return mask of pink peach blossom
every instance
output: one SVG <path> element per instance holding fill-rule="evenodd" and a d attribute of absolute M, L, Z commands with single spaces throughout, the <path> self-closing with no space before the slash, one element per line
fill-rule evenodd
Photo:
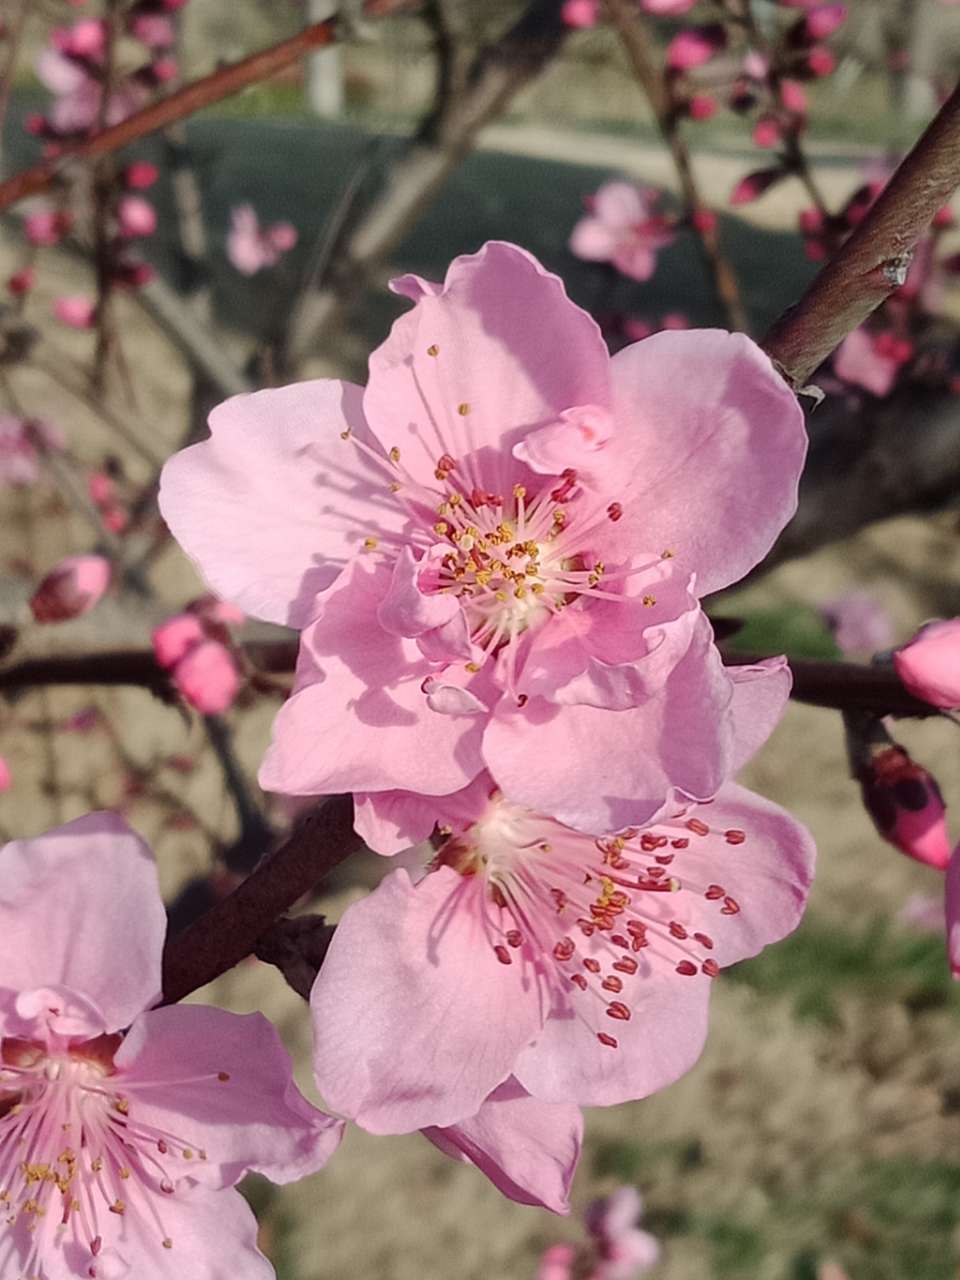
<path fill-rule="evenodd" d="M 206 639 L 206 633 L 199 619 L 191 613 L 181 613 L 166 620 L 152 631 L 152 640 L 155 656 L 159 665 L 166 669 L 171 669 L 184 657 L 189 650 Z"/>
<path fill-rule="evenodd" d="M 861 327 L 852 331 L 843 341 L 835 354 L 833 362 L 834 372 L 846 382 L 861 387 L 879 398 L 887 397 L 892 390 L 903 365 L 912 356 L 912 345 L 908 340 L 896 339 L 892 334 L 872 332 Z"/>
<path fill-rule="evenodd" d="M 650 13 L 662 16 L 677 16 L 687 12 L 694 7 L 698 0 L 640 0 L 640 7 Z"/>
<path fill-rule="evenodd" d="M 68 557 L 60 561 L 43 578 L 29 602 L 35 620 L 39 623 L 55 623 L 72 619 L 87 613 L 95 607 L 110 585 L 112 570 L 110 562 L 101 555 L 89 554 Z"/>
<path fill-rule="evenodd" d="M 790 932 L 800 919 L 811 878 L 814 850 L 807 832 L 779 807 L 729 783 L 709 805 L 688 807 L 651 826 L 596 841 L 509 803 L 482 777 L 458 795 L 441 799 L 406 795 L 367 797 L 357 827 L 374 848 L 388 849 L 401 833 L 439 826 L 448 836 L 425 875 L 415 883 L 404 868 L 389 874 L 371 894 L 345 911 L 310 996 L 316 1026 L 314 1062 L 318 1088 L 332 1106 L 372 1132 L 402 1132 L 468 1115 L 509 1075 L 540 1102 L 605 1105 L 646 1096 L 674 1081 L 694 1064 L 704 1044 L 710 983 L 722 967 L 743 959 Z"/>
<path fill-rule="evenodd" d="M 231 210 L 231 228 L 227 238 L 227 255 L 232 265 L 243 274 L 252 275 L 264 268 L 276 265 L 283 253 L 294 247 L 297 241 L 297 231 L 290 223 L 280 222 L 264 229 L 260 227 L 257 215 L 252 205 L 244 204 Z"/>
<path fill-rule="evenodd" d="M 24 231 L 27 239 L 33 246 L 46 247 L 57 244 L 70 227 L 71 222 L 70 215 L 55 209 L 42 207 L 36 209 L 27 215 L 24 221 Z"/>
<path fill-rule="evenodd" d="M 70 327 L 80 329 L 88 329 L 94 326 L 96 315 L 96 304 L 93 299 L 79 296 L 66 296 L 55 299 L 54 304 L 54 313 L 60 321 Z"/>
<path fill-rule="evenodd" d="M 126 186 L 132 190 L 147 189 L 155 183 L 159 175 L 159 171 L 156 165 L 145 161 L 134 161 L 123 170 L 123 180 Z"/>
<path fill-rule="evenodd" d="M 65 445 L 63 433 L 51 424 L 38 420 L 23 419 L 15 415 L 0 413 L 0 487 L 24 487 L 34 484 L 39 478 L 41 457 L 45 452 L 61 450 Z"/>
<path fill-rule="evenodd" d="M 875 596 L 863 591 L 854 591 L 822 604 L 821 610 L 832 632 L 839 648 L 845 653 L 871 654 L 889 648 L 893 640 L 893 624 L 889 613 Z"/>
<path fill-rule="evenodd" d="M 204 640 L 186 653 L 173 669 L 173 679 L 177 688 L 187 702 L 205 715 L 220 715 L 232 705 L 240 686 L 240 677 L 234 658 L 226 646 L 215 640 Z"/>
<path fill-rule="evenodd" d="M 809 38 L 816 41 L 827 38 L 831 35 L 846 21 L 848 14 L 846 3 L 825 3 L 816 5 L 809 10 L 804 21 L 805 31 Z"/>
<path fill-rule="evenodd" d="M 572 28 L 579 29 L 589 28 L 596 25 L 599 15 L 599 0 L 566 0 L 561 8 L 561 16 L 564 23 Z"/>
<path fill-rule="evenodd" d="M 898 676 L 907 689 L 918 698 L 940 708 L 949 709 L 960 707 L 960 617 L 948 620 L 931 622 L 922 627 L 910 641 L 895 652 L 893 659 Z"/>
<path fill-rule="evenodd" d="M 570 251 L 586 261 L 609 261 L 623 274 L 640 282 L 649 279 L 655 271 L 658 250 L 673 242 L 675 233 L 668 221 L 654 210 L 659 195 L 652 190 L 640 188 L 628 182 L 614 181 L 602 185 L 592 199 L 591 212 L 576 224 L 570 238 Z"/>
<path fill-rule="evenodd" d="M 0 848 L 0 923 L 4 981 L 0 1012 L 0 1087 L 6 1100 L 0 1125 L 0 1157 L 6 1224 L 4 1269 L 12 1276 L 169 1278 L 195 1276 L 268 1280 L 274 1271 L 256 1248 L 256 1220 L 234 1186 L 248 1170 L 284 1183 L 320 1169 L 339 1143 L 343 1125 L 311 1107 L 293 1085 L 290 1060 L 271 1025 L 258 1014 L 243 1017 L 200 1005 L 151 1008 L 159 1000 L 165 917 L 151 852 L 120 817 L 105 813 L 88 815 L 35 839 L 17 841 Z"/>
<path fill-rule="evenodd" d="M 7 281 L 7 287 L 10 293 L 17 297 L 26 294 L 34 287 L 36 276 L 34 269 L 30 267 L 24 267 L 12 274 Z"/>
<path fill-rule="evenodd" d="M 590 1204 L 586 1216 L 587 1228 L 594 1240 L 597 1257 L 588 1274 L 588 1280 L 633 1280 L 657 1264 L 660 1256 L 660 1245 L 655 1237 L 637 1226 L 644 1205 L 639 1192 L 633 1186 L 622 1186 L 609 1196 Z"/>
<path fill-rule="evenodd" d="M 575 1245 L 563 1243 L 549 1246 L 540 1257 L 536 1280 L 572 1280 L 577 1251 Z"/>
<path fill-rule="evenodd" d="M 805 444 L 801 411 L 765 355 L 746 337 L 714 331 L 664 332 L 609 357 L 596 323 L 566 298 L 561 282 L 516 246 L 495 243 L 452 264 L 443 287 L 405 276 L 394 287 L 417 303 L 371 358 L 369 387 L 319 380 L 235 398 L 213 411 L 210 440 L 176 455 L 164 468 L 160 500 L 167 524 L 218 595 L 256 616 L 304 628 L 294 695 L 282 708 L 261 774 L 262 786 L 289 795 L 403 789 L 437 795 L 455 792 L 488 767 L 511 800 L 597 834 L 649 819 L 677 788 L 696 798 L 710 797 L 729 772 L 737 678 L 723 667 L 696 597 L 733 582 L 761 559 L 794 509 Z M 756 677 L 778 709 L 785 695 L 783 671 L 763 667 Z"/>
<path fill-rule="evenodd" d="M 53 46 L 48 46 L 39 55 L 36 66 L 38 78 L 54 94 L 54 100 L 46 123 L 55 135 L 71 136 L 88 131 L 95 126 L 99 118 L 102 95 L 101 83 L 82 62 Z M 148 93 L 146 87 L 128 77 L 120 80 L 110 97 L 106 113 L 106 125 L 118 124 L 146 103 Z"/>
<path fill-rule="evenodd" d="M 708 26 L 692 27 L 682 30 L 670 41 L 666 53 L 667 66 L 675 71 L 686 71 L 704 65 L 726 46 L 727 38 L 726 29 L 720 24 L 713 24 Z"/>
<path fill-rule="evenodd" d="M 132 15 L 129 26 L 130 34 L 149 47 L 154 49 L 169 48 L 175 44 L 176 38 L 174 28 L 169 18 L 162 15 L 146 13 Z"/>
<path fill-rule="evenodd" d="M 153 205 L 147 200 L 140 196 L 129 194 L 121 197 L 118 203 L 117 212 L 120 234 L 126 238 L 149 236 L 155 232 L 157 225 L 157 216 Z"/>

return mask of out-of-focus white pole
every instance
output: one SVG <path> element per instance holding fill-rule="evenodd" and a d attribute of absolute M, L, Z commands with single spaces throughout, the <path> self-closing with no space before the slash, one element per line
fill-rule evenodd
<path fill-rule="evenodd" d="M 306 96 L 310 109 L 319 116 L 325 118 L 334 118 L 341 115 L 344 107 L 343 56 L 340 46 L 335 44 L 310 54 L 306 60 Z M 335 15 L 339 7 L 338 0 L 307 0 L 307 18 L 310 23 L 323 21 Z"/>

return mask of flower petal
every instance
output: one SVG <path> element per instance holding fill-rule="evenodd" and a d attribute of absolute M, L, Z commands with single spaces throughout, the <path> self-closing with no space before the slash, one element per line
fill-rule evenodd
<path fill-rule="evenodd" d="M 785 656 L 777 656 L 746 666 L 728 666 L 726 670 L 733 683 L 733 697 L 730 708 L 733 721 L 733 755 L 730 771 L 736 772 L 764 745 L 783 715 L 792 687 L 792 674 Z"/>
<path fill-rule="evenodd" d="M 474 1117 L 447 1128 L 424 1128 L 423 1135 L 450 1156 L 476 1165 L 505 1196 L 521 1204 L 541 1206 L 561 1214 L 570 1213 L 569 1195 L 582 1144 L 583 1119 L 579 1109 L 574 1105 L 543 1103 L 532 1097 L 512 1078 L 496 1088 Z"/>
<path fill-rule="evenodd" d="M 377 611 L 390 583 L 390 567 L 365 558 L 355 561 L 324 597 L 320 616 L 302 635 L 295 692 L 279 711 L 274 725 L 272 742 L 260 770 L 260 784 L 267 790 L 296 795 L 403 789 L 432 795 L 461 789 L 481 768 L 479 749 L 485 716 L 444 714 L 431 710 L 421 686 L 433 671 L 414 641 L 388 635 L 379 625 Z M 482 673 L 471 682 L 471 690 L 481 689 L 488 676 Z"/>
<path fill-rule="evenodd" d="M 429 631 L 443 627 L 463 612 L 459 602 L 452 593 L 424 592 L 421 583 L 422 575 L 430 570 L 430 564 L 415 560 L 410 546 L 403 546 L 394 564 L 389 587 L 378 608 L 377 615 L 381 627 L 392 636 L 418 637 Z"/>
<path fill-rule="evenodd" d="M 360 387 L 332 380 L 316 380 L 231 398 L 210 414 L 211 438 L 176 454 L 163 468 L 159 506 L 170 529 L 215 592 L 254 616 L 302 628 L 314 614 L 317 595 L 332 583 L 346 562 L 369 537 L 393 540 L 407 528 L 407 518 L 389 490 L 390 477 L 353 443 L 373 444 L 363 418 Z M 353 439 L 340 438 L 349 429 Z"/>
<path fill-rule="evenodd" d="M 371 428 L 386 450 L 399 449 L 399 466 L 419 482 L 435 489 L 438 459 L 448 454 L 467 483 L 495 492 L 503 482 L 502 456 L 531 429 L 557 420 L 562 411 L 578 405 L 609 407 L 608 354 L 593 318 L 570 301 L 559 278 L 545 271 L 528 253 L 512 245 L 490 241 L 476 254 L 456 258 L 449 268 L 441 293 L 424 293 L 413 309 L 395 323 L 387 340 L 370 357 L 370 377 L 363 404 Z"/>
<path fill-rule="evenodd" d="M 12 992 L 27 992 L 46 987 L 65 987 L 99 1006 L 104 1018 L 103 1030 L 113 1032 L 130 1024 L 141 1011 L 159 999 L 161 989 L 160 960 L 167 927 L 152 852 L 119 815 L 94 812 L 36 838 L 11 842 L 0 849 L 0 938 L 4 939 L 2 985 Z"/>
<path fill-rule="evenodd" d="M 477 877 L 464 877 L 443 866 L 414 886 L 404 869 L 390 874 L 368 897 L 348 908 L 339 924 L 310 998 L 314 1023 L 314 1062 L 317 1085 L 329 1105 L 374 1133 L 407 1132 L 430 1125 L 446 1126 L 477 1113 L 488 1094 L 508 1076 L 519 1051 L 535 1036 L 544 1015 L 536 977 L 520 960 L 505 964 L 498 960 L 486 935 L 484 887 Z"/>
<path fill-rule="evenodd" d="M 611 551 L 640 545 L 672 550 L 682 569 L 696 573 L 701 594 L 709 594 L 739 579 L 764 557 L 796 508 L 798 483 L 807 447 L 803 416 L 795 397 L 760 348 L 744 335 L 711 330 L 662 332 L 619 351 L 611 363 L 618 433 L 615 466 L 623 477 L 623 519 L 605 530 Z M 602 540 L 597 553 L 613 560 Z"/>

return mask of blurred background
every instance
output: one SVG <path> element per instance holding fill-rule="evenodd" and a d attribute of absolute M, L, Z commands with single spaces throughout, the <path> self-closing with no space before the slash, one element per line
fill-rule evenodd
<path fill-rule="evenodd" d="M 275 658 L 280 629 L 220 616 L 203 624 L 236 670 L 228 706 L 211 710 L 157 672 L 147 680 L 152 631 L 204 591 L 155 511 L 156 473 L 168 455 L 202 434 L 208 409 L 230 394 L 311 375 L 365 379 L 366 359 L 402 308 L 385 283 L 405 270 L 441 279 L 451 258 L 500 237 L 530 248 L 599 320 L 613 348 L 659 328 L 734 323 L 760 337 L 844 239 L 956 81 L 960 59 L 960 5 L 940 0 L 851 0 L 825 36 L 802 28 L 811 5 L 703 0 L 666 19 L 624 0 L 633 44 L 603 6 L 500 0 L 372 0 L 340 5 L 340 41 L 102 162 L 66 162 L 46 192 L 3 213 L 0 241 L 0 589 L 0 836 L 31 835 L 95 807 L 119 808 L 154 845 L 176 928 L 235 885 L 291 817 L 255 786 L 256 769 L 290 676 Z M 576 1211 L 623 1182 L 639 1187 L 664 1256 L 651 1275 L 664 1280 L 820 1280 L 832 1259 L 854 1280 L 954 1280 L 960 1273 L 960 1007 L 945 964 L 939 872 L 910 861 L 879 837 L 849 776 L 840 715 L 795 703 L 743 779 L 812 827 L 821 856 L 807 918 L 792 938 L 717 983 L 708 1050 L 686 1079 L 645 1103 L 591 1112 L 571 1220 L 508 1202 L 474 1168 L 454 1165 L 420 1137 L 375 1139 L 354 1129 L 326 1172 L 281 1193 L 252 1181 L 266 1248 L 283 1280 L 527 1279 L 548 1244 L 583 1238 Z M 907 285 L 816 380 L 828 396 L 811 416 L 812 457 L 800 513 L 767 565 L 709 609 L 740 627 L 727 644 L 751 652 L 862 659 L 906 640 L 925 618 L 960 614 L 959 238 L 948 209 L 922 248 Z M 192 0 L 182 5 L 7 0 L 3 8 L 4 177 L 177 87 L 295 34 L 339 7 L 321 0 Z M 645 279 L 575 254 L 570 235 L 605 182 L 638 183 L 660 237 Z M 309 1093 L 309 1028 L 303 1004 L 273 968 L 251 960 L 197 996 L 240 1010 L 262 1009 L 279 1024 Z M 64 557 L 93 553 L 110 561 L 111 587 L 84 615 L 49 622 L 28 605 L 41 578 Z M 960 802 L 958 726 L 943 719 L 898 724 L 895 735 L 937 776 L 948 801 Z M 307 906 L 335 918 L 383 872 L 367 854 L 346 863 Z M 76 26 L 115 13 L 108 61 Z M 693 64 L 678 39 L 696 28 L 710 53 Z M 123 654 L 139 675 L 112 658 L 91 678 L 90 657 Z M 87 82 L 98 85 L 91 114 L 76 115 Z M 128 99 L 104 108 L 104 65 L 114 94 Z M 170 32 L 133 22 L 163 16 Z"/>

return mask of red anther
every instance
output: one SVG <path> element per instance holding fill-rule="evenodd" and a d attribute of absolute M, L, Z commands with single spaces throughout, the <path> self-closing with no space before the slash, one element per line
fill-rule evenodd
<path fill-rule="evenodd" d="M 523 942 L 523 936 L 520 930 L 516 929 L 510 929 L 504 936 L 508 945 L 513 948 L 517 948 L 521 946 Z"/>
<path fill-rule="evenodd" d="M 621 504 L 618 502 L 612 502 L 607 508 L 606 513 L 608 517 L 612 522 L 616 522 L 621 518 L 623 513 Z"/>
<path fill-rule="evenodd" d="M 577 924 L 584 936 L 589 937 L 595 932 L 596 926 L 593 922 L 582 918 L 577 920 Z"/>
<path fill-rule="evenodd" d="M 675 858 L 675 854 L 671 854 L 661 855 L 657 855 L 655 861 L 662 866 L 669 866 Z"/>
<path fill-rule="evenodd" d="M 710 884 L 704 895 L 708 900 L 715 901 L 725 896 L 725 891 L 723 887 L 717 884 Z"/>
<path fill-rule="evenodd" d="M 659 836 L 649 833 L 645 833 L 641 838 L 641 849 L 645 852 L 651 852 L 659 848 L 665 847 L 668 844 L 666 836 Z"/>
<path fill-rule="evenodd" d="M 693 936 L 696 941 L 702 946 L 708 950 L 712 950 L 714 946 L 714 942 L 710 936 L 700 932 L 696 932 Z"/>
<path fill-rule="evenodd" d="M 508 965 L 512 963 L 512 959 L 506 947 L 501 944 L 494 946 L 494 952 L 498 960 L 501 964 Z"/>
<path fill-rule="evenodd" d="M 641 935 L 634 935 L 631 949 L 636 952 L 649 946 L 649 939 Z"/>
<path fill-rule="evenodd" d="M 566 905 L 567 901 L 566 894 L 561 890 L 557 888 L 550 888 L 550 894 L 555 903 L 557 911 L 562 910 Z"/>
<path fill-rule="evenodd" d="M 102 1238 L 98 1235 L 91 1240 L 90 1245 L 90 1249 L 93 1256 L 97 1256 L 101 1252 L 102 1246 Z"/>
<path fill-rule="evenodd" d="M 438 459 L 437 466 L 438 470 L 449 472 L 454 470 L 456 466 L 456 462 L 449 453 L 445 453 Z"/>
<path fill-rule="evenodd" d="M 685 824 L 687 828 L 695 834 L 701 836 L 706 836 L 710 830 L 709 826 L 700 820 L 695 818 L 687 819 Z"/>
<path fill-rule="evenodd" d="M 631 1015 L 630 1009 L 624 1004 L 618 1001 L 613 1001 L 607 1007 L 606 1012 L 608 1016 L 617 1020 L 626 1021 L 630 1019 Z"/>
<path fill-rule="evenodd" d="M 666 873 L 660 865 L 646 868 L 646 873 L 650 879 L 657 880 L 661 879 Z"/>
<path fill-rule="evenodd" d="M 695 964 L 688 960 L 682 960 L 676 966 L 676 972 L 681 975 L 686 976 L 695 976 L 697 973 L 697 968 Z"/>
<path fill-rule="evenodd" d="M 586 991 L 588 988 L 588 983 L 583 974 L 579 973 L 572 974 L 570 980 L 582 991 Z"/>
<path fill-rule="evenodd" d="M 744 843 L 746 839 L 746 832 L 736 829 L 731 829 L 724 832 L 725 840 L 732 845 L 739 845 Z"/>
<path fill-rule="evenodd" d="M 630 944 L 628 938 L 620 934 L 612 935 L 610 939 L 611 943 L 628 951 Z"/>
<path fill-rule="evenodd" d="M 596 1035 L 599 1042 L 604 1045 L 616 1049 L 618 1046 L 618 1042 L 616 1038 L 603 1032 L 597 1032 Z"/>
<path fill-rule="evenodd" d="M 613 975 L 608 975 L 601 983 L 602 988 L 613 993 L 617 994 L 621 992 L 623 988 L 623 983 L 621 979 Z"/>
<path fill-rule="evenodd" d="M 157 1149 L 160 1154 L 167 1154 L 168 1150 L 168 1146 L 164 1140 L 161 1139 L 157 1141 Z"/>
<path fill-rule="evenodd" d="M 620 958 L 613 963 L 612 968 L 620 972 L 630 975 L 636 974 L 638 967 L 638 962 L 631 957 L 627 956 Z"/>
<path fill-rule="evenodd" d="M 645 935 L 647 927 L 645 923 L 635 920 L 631 920 L 626 923 L 626 928 L 629 933 L 636 935 L 636 934 Z"/>
<path fill-rule="evenodd" d="M 601 966 L 598 961 L 592 957 L 586 957 L 583 961 L 583 966 L 589 971 L 594 974 L 599 974 Z"/>
<path fill-rule="evenodd" d="M 678 849 L 685 849 L 689 847 L 689 838 L 676 838 L 670 842 L 673 848 Z"/>
<path fill-rule="evenodd" d="M 702 972 L 709 977 L 714 978 L 718 976 L 720 972 L 720 967 L 716 960 L 709 958 L 701 966 Z"/>
<path fill-rule="evenodd" d="M 687 929 L 683 925 L 676 921 L 669 922 L 669 931 L 672 937 L 679 940 L 686 940 L 689 936 Z"/>
<path fill-rule="evenodd" d="M 729 896 L 724 897 L 724 904 L 721 910 L 721 914 L 728 915 L 734 915 L 739 913 L 740 907 L 737 901 Z"/>
<path fill-rule="evenodd" d="M 567 961 L 572 957 L 575 951 L 575 943 L 570 937 L 565 937 L 556 943 L 553 949 L 553 955 L 559 961 Z"/>

